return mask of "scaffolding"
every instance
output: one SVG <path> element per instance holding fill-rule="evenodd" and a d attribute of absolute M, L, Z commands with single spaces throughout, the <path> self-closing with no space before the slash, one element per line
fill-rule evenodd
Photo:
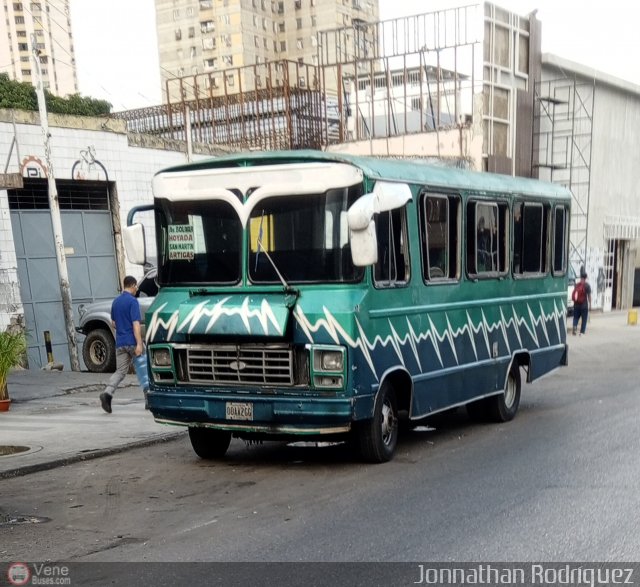
<path fill-rule="evenodd" d="M 125 120 L 128 132 L 152 134 L 167 139 L 219 145 L 238 150 L 255 149 L 273 150 L 310 148 L 321 149 L 334 144 L 442 130 L 470 125 L 473 115 L 474 93 L 482 90 L 481 81 L 475 74 L 483 56 L 476 48 L 481 38 L 477 23 L 482 14 L 479 4 L 374 23 L 355 20 L 351 26 L 318 33 L 318 65 L 286 60 L 216 70 L 166 80 L 166 104 L 113 114 L 117 118 Z"/>
<path fill-rule="evenodd" d="M 587 256 L 587 246 L 593 118 L 595 83 L 564 78 L 537 82 L 535 88 L 535 113 L 533 143 L 533 170 L 537 169 L 539 178 L 566 186 L 572 192 L 572 212 L 571 217 L 569 261 L 577 275 L 580 268 L 586 266 Z"/>

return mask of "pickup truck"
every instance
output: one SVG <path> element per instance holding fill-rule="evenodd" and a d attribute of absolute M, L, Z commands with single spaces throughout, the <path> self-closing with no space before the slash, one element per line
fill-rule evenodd
<path fill-rule="evenodd" d="M 86 367 L 90 372 L 101 373 L 114 372 L 116 367 L 115 352 L 115 334 L 111 319 L 111 311 L 112 299 L 88 304 L 80 304 L 78 308 L 80 319 L 76 330 L 85 336 L 82 351 L 83 359 Z M 156 280 L 157 270 L 154 266 L 147 272 L 139 283 L 137 295 L 143 320 L 142 326 L 144 335 L 144 315 L 152 303 L 158 290 Z"/>

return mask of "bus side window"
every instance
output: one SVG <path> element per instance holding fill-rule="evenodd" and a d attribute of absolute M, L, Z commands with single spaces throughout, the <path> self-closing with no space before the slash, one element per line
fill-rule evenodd
<path fill-rule="evenodd" d="M 561 274 L 565 272 L 567 268 L 567 245 L 568 227 L 567 222 L 568 216 L 566 207 L 559 206 L 554 209 L 554 234 L 553 265 L 552 267 L 554 274 Z"/>
<path fill-rule="evenodd" d="M 423 253 L 422 264 L 423 276 L 426 281 L 434 281 L 446 279 L 457 279 L 459 275 L 459 236 L 460 214 L 460 196 L 433 194 L 424 194 L 421 203 L 421 237 Z"/>
<path fill-rule="evenodd" d="M 470 201 L 467 205 L 467 272 L 471 275 L 494 277 L 506 274 L 508 268 L 508 231 L 509 209 L 505 202 Z"/>
<path fill-rule="evenodd" d="M 402 208 L 380 213 L 376 220 L 376 230 L 378 246 L 378 260 L 374 268 L 374 279 L 376 286 L 389 287 L 394 285 L 407 283 L 409 279 L 409 256 L 406 221 L 406 208 Z"/>
<path fill-rule="evenodd" d="M 547 211 L 542 204 L 533 202 L 519 202 L 514 206 L 513 229 L 513 273 L 517 275 L 528 274 L 539 275 L 547 271 Z"/>

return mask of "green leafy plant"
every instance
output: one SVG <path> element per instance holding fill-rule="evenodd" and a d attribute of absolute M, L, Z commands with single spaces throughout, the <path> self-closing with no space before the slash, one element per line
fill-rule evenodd
<path fill-rule="evenodd" d="M 45 90 L 45 102 L 49 113 L 86 116 L 101 116 L 108 115 L 111 110 L 111 104 L 106 101 L 74 94 L 64 98 L 56 96 Z M 27 82 L 20 82 L 10 79 L 7 73 L 0 73 L 0 108 L 38 111 L 38 103 L 34 86 Z"/>
<path fill-rule="evenodd" d="M 22 365 L 27 348 L 26 336 L 22 330 L 10 331 L 0 332 L 0 400 L 4 400 L 9 399 L 7 384 L 8 375 L 12 368 Z"/>

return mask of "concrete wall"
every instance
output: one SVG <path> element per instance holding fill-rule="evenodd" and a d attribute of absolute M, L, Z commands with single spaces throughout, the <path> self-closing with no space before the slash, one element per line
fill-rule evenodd
<path fill-rule="evenodd" d="M 456 128 L 435 132 L 421 133 L 362 141 L 355 141 L 329 146 L 326 151 L 348 153 L 356 155 L 370 155 L 375 156 L 440 158 L 444 160 L 465 160 L 470 168 L 481 172 L 482 166 L 482 153 L 483 143 L 481 111 L 483 99 L 482 95 L 477 95 L 474 100 L 474 123 Z"/>

